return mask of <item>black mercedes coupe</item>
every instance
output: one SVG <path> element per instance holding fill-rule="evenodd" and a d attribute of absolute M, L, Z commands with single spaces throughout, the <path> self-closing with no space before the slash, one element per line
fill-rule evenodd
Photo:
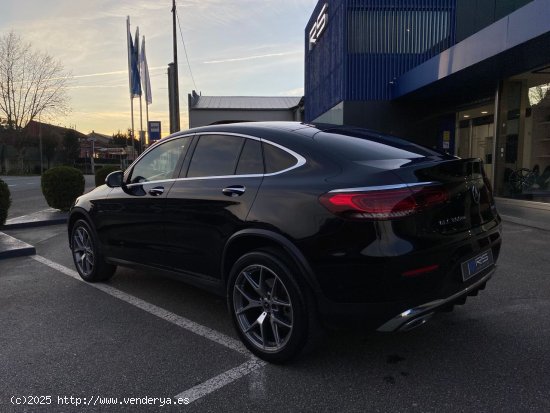
<path fill-rule="evenodd" d="M 494 272 L 501 245 L 501 223 L 481 159 L 460 159 L 398 138 L 359 128 L 286 122 L 262 122 L 206 126 L 177 133 L 148 148 L 128 169 L 110 174 L 105 184 L 78 198 L 71 210 L 68 225 L 70 246 L 77 270 L 84 280 L 92 282 L 105 281 L 114 274 L 117 266 L 145 266 L 225 296 L 236 329 L 243 343 L 256 355 L 270 362 L 283 362 L 299 354 L 323 327 L 359 319 L 365 326 L 387 332 L 408 330 L 424 323 L 437 311 L 447 311 L 484 288 Z"/>

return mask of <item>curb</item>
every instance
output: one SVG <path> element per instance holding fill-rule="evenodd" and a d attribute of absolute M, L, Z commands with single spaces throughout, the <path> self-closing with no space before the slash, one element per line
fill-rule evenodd
<path fill-rule="evenodd" d="M 35 255 L 36 253 L 35 247 L 22 241 L 8 235 L 4 233 L 0 232 L 0 260 L 3 259 Z"/>
<path fill-rule="evenodd" d="M 0 227 L 0 231 L 11 229 L 16 229 L 37 227 L 51 225 L 63 224 L 67 222 L 68 217 L 68 213 L 53 209 L 48 209 L 36 212 L 26 215 L 8 219 L 4 225 Z"/>
<path fill-rule="evenodd" d="M 11 223 L 7 223 L 3 226 L 0 227 L 0 230 L 18 229 L 45 226 L 63 224 L 67 223 L 68 216 L 63 217 L 42 220 L 28 221 L 15 222 Z"/>

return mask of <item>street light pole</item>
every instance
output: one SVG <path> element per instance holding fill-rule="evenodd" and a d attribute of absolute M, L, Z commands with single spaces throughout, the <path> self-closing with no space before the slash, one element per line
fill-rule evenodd
<path fill-rule="evenodd" d="M 92 137 L 88 138 L 88 141 L 92 143 L 91 160 L 91 169 L 92 175 L 95 175 L 95 165 L 94 161 L 95 149 L 95 142 L 96 138 L 95 137 Z"/>

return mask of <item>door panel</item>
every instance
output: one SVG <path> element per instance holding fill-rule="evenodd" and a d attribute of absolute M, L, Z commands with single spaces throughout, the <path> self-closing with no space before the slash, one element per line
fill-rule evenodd
<path fill-rule="evenodd" d="M 192 136 L 169 140 L 154 147 L 139 159 L 127 175 L 125 184 L 120 188 L 114 188 L 107 198 L 97 204 L 95 210 L 96 227 L 107 256 L 128 261 L 152 265 L 165 266 L 166 253 L 163 247 L 165 235 L 163 215 L 167 197 L 176 177 L 179 173 L 186 152 L 192 141 Z"/>
<path fill-rule="evenodd" d="M 113 189 L 107 199 L 103 200 L 97 209 L 97 216 L 98 220 L 97 227 L 101 241 L 106 247 L 106 254 L 112 257 L 133 262 L 156 265 L 163 265 L 166 257 L 163 250 L 162 241 L 164 237 L 163 214 L 167 195 L 174 182 L 174 180 L 161 182 L 138 184 L 125 189 L 119 188 Z M 164 188 L 163 194 L 153 195 L 150 190 Z"/>
<path fill-rule="evenodd" d="M 249 212 L 263 178 L 259 175 L 255 177 L 232 177 L 209 179 L 186 179 L 176 181 L 169 194 L 165 211 L 166 220 L 170 223 L 166 228 L 166 250 L 170 255 L 167 261 L 172 268 L 192 273 L 207 275 L 216 278 L 220 277 L 220 263 L 223 249 L 228 238 L 234 233 L 242 228 Z"/>

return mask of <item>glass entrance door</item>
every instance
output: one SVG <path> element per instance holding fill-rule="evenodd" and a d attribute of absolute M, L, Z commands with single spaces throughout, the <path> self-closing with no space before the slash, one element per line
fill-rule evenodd
<path fill-rule="evenodd" d="M 480 106 L 464 111 L 458 113 L 459 123 L 457 152 L 456 155 L 462 158 L 480 158 L 484 163 L 485 170 L 488 177 L 492 177 L 494 137 L 494 105 Z"/>
<path fill-rule="evenodd" d="M 496 191 L 498 196 L 542 202 L 550 202 L 550 73 L 538 73 L 534 71 L 510 79 L 503 83 L 499 108 L 499 123 L 497 145 L 496 168 Z"/>

